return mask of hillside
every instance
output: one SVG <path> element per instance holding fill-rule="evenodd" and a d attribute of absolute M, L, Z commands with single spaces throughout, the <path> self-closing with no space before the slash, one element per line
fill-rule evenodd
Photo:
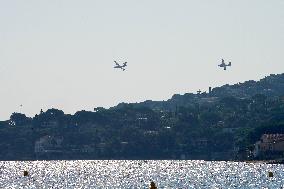
<path fill-rule="evenodd" d="M 174 111 L 177 106 L 183 106 L 187 107 L 196 104 L 213 103 L 218 101 L 218 99 L 230 96 L 243 99 L 246 98 L 248 99 L 257 94 L 262 94 L 269 98 L 273 98 L 281 96 L 284 96 L 284 73 L 280 74 L 272 74 L 258 81 L 251 80 L 245 82 L 232 85 L 226 85 L 219 87 L 213 88 L 211 92 L 207 93 L 205 92 L 200 94 L 186 93 L 184 95 L 176 94 L 173 95 L 172 98 L 165 101 L 155 101 L 149 100 L 139 103 L 133 103 L 132 105 L 148 107 L 152 109 L 168 111 L 169 110 Z M 122 103 L 113 108 L 118 108 L 126 104 Z"/>
<path fill-rule="evenodd" d="M 61 110 L 55 109 L 42 110 L 32 118 L 20 113 L 13 113 L 8 121 L 0 121 L 0 160 L 24 160 L 47 159 L 194 159 L 217 160 L 245 160 L 253 158 L 252 153 L 255 143 L 264 134 L 284 134 L 284 74 L 271 75 L 259 81 L 250 81 L 233 85 L 227 85 L 212 89 L 211 93 L 175 95 L 167 101 L 148 101 L 130 104 L 122 103 L 115 107 L 109 109 L 101 108 L 94 108 L 94 111 L 78 111 L 74 115 L 66 114 Z M 265 154 L 262 158 L 272 158 Z M 276 152 L 275 157 L 280 156 Z"/>

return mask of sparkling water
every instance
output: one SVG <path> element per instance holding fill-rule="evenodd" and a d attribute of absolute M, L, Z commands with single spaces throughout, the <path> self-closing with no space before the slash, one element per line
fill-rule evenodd
<path fill-rule="evenodd" d="M 284 178 L 283 165 L 274 165 L 262 163 L 229 162 L 195 161 L 178 161 L 164 160 L 160 161 L 148 160 L 135 161 L 123 160 L 81 160 L 79 161 L 4 161 L 0 162 L 0 188 L 25 188 L 29 189 L 34 188 L 59 188 L 120 188 L 149 188 L 150 182 L 153 180 L 158 188 L 190 188 L 194 189 L 199 188 L 254 188 L 284 188 Z M 273 177 L 268 176 L 269 171 L 273 173 Z M 28 175 L 24 177 L 24 171 L 28 171 Z"/>

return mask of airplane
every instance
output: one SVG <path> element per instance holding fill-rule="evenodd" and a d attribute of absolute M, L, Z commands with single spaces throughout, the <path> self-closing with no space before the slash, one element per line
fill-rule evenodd
<path fill-rule="evenodd" d="M 222 59 L 222 63 L 219 65 L 217 66 L 225 68 L 224 69 L 225 71 L 227 66 L 231 66 L 231 62 L 230 62 L 227 64 L 225 64 L 224 59 Z"/>
<path fill-rule="evenodd" d="M 127 67 L 127 62 L 124 62 L 123 65 L 118 64 L 116 61 L 114 61 L 116 65 L 116 66 L 113 67 L 115 68 L 119 68 L 123 70 L 124 72 L 125 70 L 126 65 Z"/>

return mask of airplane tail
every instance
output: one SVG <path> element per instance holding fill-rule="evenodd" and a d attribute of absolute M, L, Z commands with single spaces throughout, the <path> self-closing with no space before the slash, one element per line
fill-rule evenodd
<path fill-rule="evenodd" d="M 231 62 L 229 62 L 228 66 L 231 66 Z"/>

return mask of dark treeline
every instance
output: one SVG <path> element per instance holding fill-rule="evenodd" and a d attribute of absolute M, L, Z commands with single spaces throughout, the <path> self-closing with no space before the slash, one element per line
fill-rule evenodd
<path fill-rule="evenodd" d="M 148 101 L 141 103 L 127 104 L 123 103 L 110 109 L 96 108 L 92 111 L 78 111 L 74 115 L 66 114 L 62 111 L 57 109 L 50 109 L 41 112 L 32 118 L 20 113 L 13 113 L 9 120 L 0 122 L 0 160 L 63 159 L 195 159 L 218 160 L 244 160 L 249 158 L 255 142 L 265 133 L 284 133 L 284 99 L 281 94 L 284 74 L 267 77 L 265 82 L 253 82 L 256 89 L 251 89 L 251 84 L 248 91 L 256 91 L 251 94 L 246 93 L 242 84 L 230 86 L 223 86 L 224 93 L 221 93 L 222 87 L 213 89 L 210 93 L 175 95 L 170 100 L 163 102 Z M 243 89 L 235 92 L 234 88 Z"/>

